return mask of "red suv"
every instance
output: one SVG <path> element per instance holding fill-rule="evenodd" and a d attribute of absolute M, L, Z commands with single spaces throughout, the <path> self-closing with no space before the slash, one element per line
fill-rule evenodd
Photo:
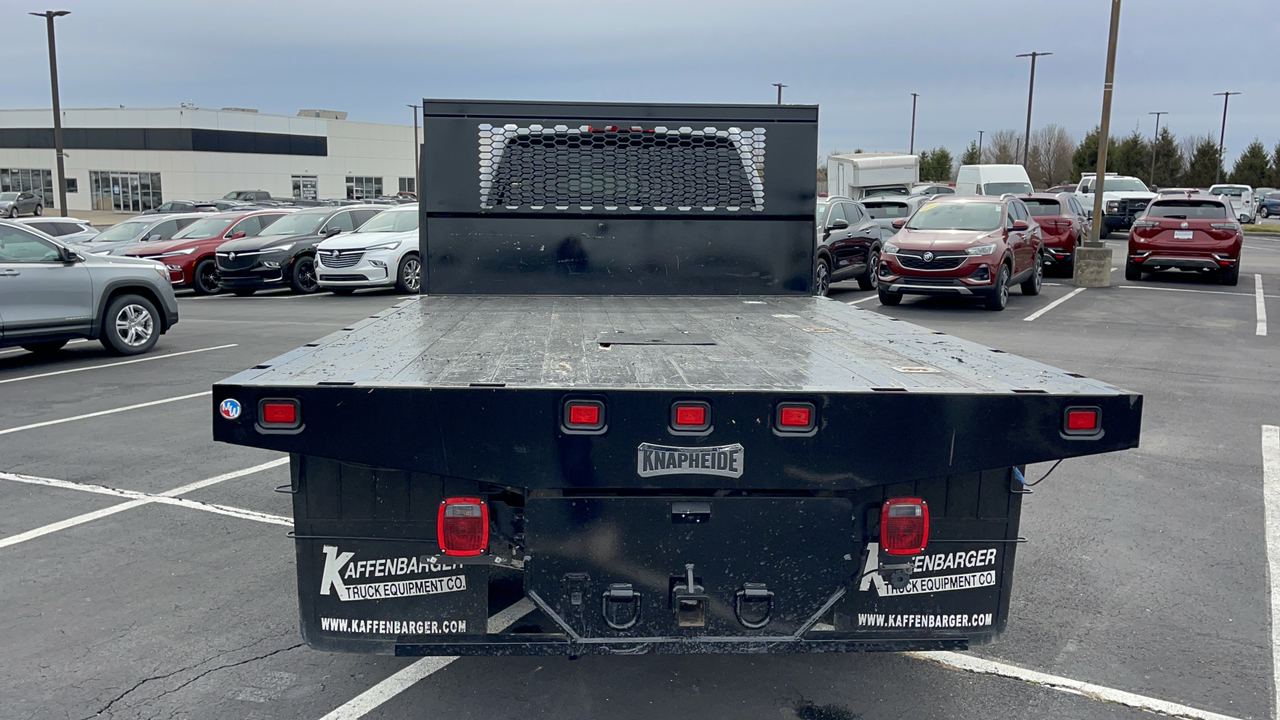
<path fill-rule="evenodd" d="M 1089 236 L 1092 223 L 1087 213 L 1074 196 L 1066 193 L 1047 192 L 1027 195 L 1020 197 L 1041 230 L 1044 247 L 1044 258 L 1047 268 L 1067 277 L 1072 276 L 1074 271 L 1074 252 Z"/>
<path fill-rule="evenodd" d="M 270 210 L 270 211 L 232 212 L 213 214 L 192 223 L 167 241 L 140 244 L 124 254 L 136 257 L 144 257 L 165 263 L 169 271 L 170 283 L 176 287 L 191 287 L 199 295 L 210 295 L 221 291 L 221 282 L 214 255 L 218 246 L 230 240 L 255 236 L 291 210 Z"/>
<path fill-rule="evenodd" d="M 878 288 L 880 303 L 887 305 L 899 305 L 904 293 L 984 298 L 987 309 L 1002 310 L 1007 306 L 1010 285 L 1020 282 L 1023 295 L 1035 295 L 1040 292 L 1043 274 L 1041 229 L 1032 220 L 1025 203 L 1010 194 L 999 196 L 961 196 L 939 197 L 921 206 L 906 220 L 893 221 L 898 233 L 883 245 Z"/>
<path fill-rule="evenodd" d="M 1129 238 L 1125 272 L 1126 280 L 1135 281 L 1141 280 L 1143 273 L 1161 270 L 1178 270 L 1218 274 L 1221 284 L 1235 286 L 1238 282 L 1243 233 L 1229 202 L 1218 197 L 1200 196 L 1189 193 L 1183 197 L 1162 196 L 1152 201 L 1135 221 Z"/>

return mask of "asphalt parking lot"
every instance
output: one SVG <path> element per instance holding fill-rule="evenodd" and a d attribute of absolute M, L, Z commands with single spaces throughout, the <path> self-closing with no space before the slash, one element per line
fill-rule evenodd
<path fill-rule="evenodd" d="M 996 643 L 971 650 L 972 669 L 952 655 L 665 656 L 414 659 L 314 653 L 299 638 L 289 497 L 272 489 L 288 482 L 288 462 L 277 454 L 210 441 L 210 384 L 399 302 L 394 294 L 180 298 L 181 321 L 150 354 L 127 360 L 107 355 L 97 343 L 73 343 L 55 359 L 40 359 L 17 349 L 0 355 L 0 589 L 0 681 L 3 718 L 597 718 L 707 717 L 712 718 L 1140 718 L 1157 708 L 1184 718 L 1271 718 L 1276 684 L 1264 484 L 1267 427 L 1279 425 L 1280 330 L 1265 323 L 1280 320 L 1280 238 L 1249 237 L 1237 288 L 1171 272 L 1132 284 L 1116 269 L 1112 288 L 1080 290 L 1051 277 L 1039 297 L 1013 296 L 1002 314 L 957 301 L 909 299 L 890 309 L 849 282 L 834 286 L 831 297 L 1140 391 L 1146 396 L 1142 446 L 1132 452 L 1066 461 L 1026 500 L 1010 627 Z M 1038 479 L 1049 467 L 1035 465 L 1027 476 Z M 1124 245 L 1112 242 L 1119 268 Z"/>

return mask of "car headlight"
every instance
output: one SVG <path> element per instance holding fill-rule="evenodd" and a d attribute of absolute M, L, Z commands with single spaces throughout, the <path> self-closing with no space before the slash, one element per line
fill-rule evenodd
<path fill-rule="evenodd" d="M 156 257 L 167 257 L 183 255 L 190 255 L 196 250 L 195 246 L 190 248 L 163 253 Z"/>
<path fill-rule="evenodd" d="M 112 251 L 109 248 L 108 250 L 96 251 L 90 254 L 101 256 L 110 255 Z"/>
<path fill-rule="evenodd" d="M 365 250 L 370 251 L 390 250 L 395 249 L 400 245 L 400 241 L 396 240 L 397 241 L 390 241 L 375 245 L 370 246 Z"/>
<path fill-rule="evenodd" d="M 153 268 L 165 281 L 169 281 L 169 271 L 167 267 L 163 264 L 156 262 Z"/>
<path fill-rule="evenodd" d="M 997 244 L 991 243 L 987 244 L 970 247 L 965 250 L 966 254 L 970 256 L 983 256 L 992 254 L 995 250 Z"/>
<path fill-rule="evenodd" d="M 1119 202 L 1115 201 L 1109 201 L 1106 205 L 1107 212 L 1118 212 L 1120 208 Z"/>
<path fill-rule="evenodd" d="M 885 254 L 896 254 L 899 252 L 900 248 L 891 242 L 885 242 L 882 246 L 882 252 Z"/>
<path fill-rule="evenodd" d="M 294 245 L 296 243 L 288 243 L 286 244 L 269 248 L 267 248 L 266 252 L 282 252 L 290 250 Z"/>

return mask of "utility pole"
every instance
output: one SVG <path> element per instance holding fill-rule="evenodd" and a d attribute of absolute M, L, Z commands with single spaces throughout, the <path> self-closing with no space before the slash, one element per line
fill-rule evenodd
<path fill-rule="evenodd" d="M 1115 65 L 1121 7 L 1121 0 L 1112 0 L 1112 7 L 1103 93 L 1102 112 L 1099 133 L 1099 148 L 1097 157 L 1095 194 L 1090 238 L 1084 246 L 1077 248 L 1075 256 L 1073 284 L 1079 287 L 1106 287 L 1110 285 L 1112 250 L 1101 241 L 1100 231 L 1105 219 L 1104 212 L 1105 204 L 1104 199 L 1106 167 Z"/>
<path fill-rule="evenodd" d="M 421 185 L 420 172 L 420 146 L 418 126 L 418 111 L 419 105 L 415 104 L 406 104 L 413 109 L 413 116 L 414 138 L 413 151 L 415 171 L 414 195 L 421 201 L 420 190 Z"/>
<path fill-rule="evenodd" d="M 1152 158 L 1151 171 L 1148 185 L 1154 185 L 1154 177 L 1156 158 L 1156 146 L 1159 136 L 1159 125 L 1161 116 L 1169 113 L 1166 111 L 1148 113 L 1156 116 L 1155 134 L 1153 135 L 1152 150 Z"/>
<path fill-rule="evenodd" d="M 983 139 L 984 131 L 979 129 L 979 140 L 978 149 L 979 153 L 978 158 L 978 164 L 982 164 L 982 157 Z"/>
<path fill-rule="evenodd" d="M 914 137 L 916 116 L 916 112 L 918 93 L 913 93 L 910 94 L 913 98 L 910 143 L 909 154 L 914 154 Z"/>
<path fill-rule="evenodd" d="M 781 83 L 772 83 L 777 89 L 777 104 L 780 105 L 782 104 L 782 89 L 789 86 Z"/>
<path fill-rule="evenodd" d="M 1242 94 L 1239 92 L 1224 92 L 1213 94 L 1216 96 L 1220 95 L 1224 97 L 1224 105 L 1221 130 L 1220 138 L 1218 166 L 1216 173 L 1215 184 L 1220 183 L 1223 166 L 1225 161 L 1224 156 L 1225 127 L 1226 123 L 1228 102 L 1230 96 Z"/>
<path fill-rule="evenodd" d="M 64 160 L 64 151 L 57 72 L 56 49 L 54 25 L 54 18 L 69 15 L 70 11 L 50 11 L 28 14 L 46 18 L 51 81 L 57 180 L 58 200 L 61 216 L 67 217 L 66 186 Z"/>
<path fill-rule="evenodd" d="M 1028 105 L 1026 123 L 1026 127 L 1022 151 L 1022 166 L 1027 166 L 1030 138 L 1033 94 L 1034 92 L 1035 70 L 1037 57 L 1051 55 L 1054 53 L 1034 52 L 1017 55 L 1018 58 L 1027 57 L 1031 57 L 1030 80 L 1028 98 Z"/>

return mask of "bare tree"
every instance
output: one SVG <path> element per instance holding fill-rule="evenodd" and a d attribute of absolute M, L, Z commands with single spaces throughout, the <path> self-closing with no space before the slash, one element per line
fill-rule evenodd
<path fill-rule="evenodd" d="M 1052 123 L 1032 133 L 1027 171 L 1035 187 L 1049 187 L 1057 183 L 1071 180 L 1073 166 L 1073 156 L 1077 147 L 1075 142 L 1063 127 Z"/>
<path fill-rule="evenodd" d="M 1021 134 L 1014 130 L 1006 129 L 989 134 L 982 150 L 982 164 L 1018 164 L 1020 160 L 1017 150 L 1020 145 Z"/>

